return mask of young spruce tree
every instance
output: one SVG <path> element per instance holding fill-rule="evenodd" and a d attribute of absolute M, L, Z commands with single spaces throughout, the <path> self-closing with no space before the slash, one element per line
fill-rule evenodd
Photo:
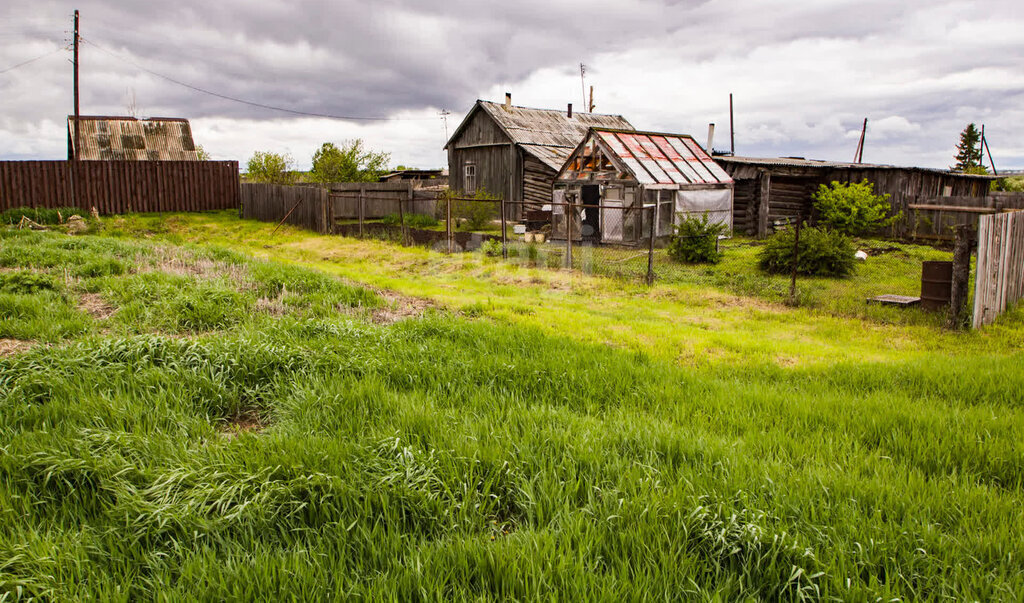
<path fill-rule="evenodd" d="M 982 152 L 980 146 L 981 135 L 974 123 L 970 123 L 960 134 L 960 141 L 956 148 L 957 150 L 955 157 L 956 164 L 950 168 L 958 172 L 968 172 L 978 170 L 982 165 Z"/>

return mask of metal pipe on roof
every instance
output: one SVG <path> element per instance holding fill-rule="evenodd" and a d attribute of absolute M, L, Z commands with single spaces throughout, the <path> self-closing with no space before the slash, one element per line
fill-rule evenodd
<path fill-rule="evenodd" d="M 505 97 L 505 103 L 504 107 L 506 111 L 510 111 L 511 109 L 512 96 L 510 92 L 506 92 Z"/>
<path fill-rule="evenodd" d="M 708 130 L 708 134 L 707 141 L 706 150 L 710 155 L 712 152 L 712 148 L 714 136 L 715 128 L 715 123 L 709 123 Z"/>
<path fill-rule="evenodd" d="M 567 116 L 568 118 L 572 118 L 573 114 L 573 110 L 572 112 L 573 107 L 572 103 L 568 103 L 567 110 Z"/>

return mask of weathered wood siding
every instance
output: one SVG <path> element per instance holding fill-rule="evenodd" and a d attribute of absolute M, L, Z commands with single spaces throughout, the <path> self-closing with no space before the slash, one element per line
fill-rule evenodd
<path fill-rule="evenodd" d="M 315 186 L 287 186 L 259 183 L 246 183 L 241 185 L 242 209 L 242 218 L 269 222 L 282 222 L 306 228 L 322 234 L 331 233 L 330 204 L 328 189 Z"/>
<path fill-rule="evenodd" d="M 753 236 L 757 230 L 757 204 L 758 184 L 756 179 L 737 180 L 734 186 L 733 224 L 735 233 Z"/>
<path fill-rule="evenodd" d="M 74 206 L 87 211 L 94 207 L 102 214 L 115 214 L 133 212 L 173 212 L 236 209 L 239 202 L 239 182 L 238 161 L 129 161 L 0 161 L 0 210 L 21 207 L 49 208 Z"/>
<path fill-rule="evenodd" d="M 539 160 L 531 155 L 524 153 L 522 186 L 523 190 L 521 198 L 524 204 L 524 210 L 539 210 L 545 204 L 550 204 L 552 200 L 554 180 L 558 174 Z"/>
<path fill-rule="evenodd" d="M 996 318 L 1024 296 L 1024 212 L 1017 211 L 1003 214 L 981 216 L 979 220 L 977 273 L 975 283 L 975 299 L 973 324 L 975 328 L 985 324 L 991 324 Z"/>
<path fill-rule="evenodd" d="M 457 138 L 452 140 L 449 145 L 449 184 L 452 189 L 458 191 L 465 191 L 464 166 L 469 162 L 475 162 L 477 173 L 477 188 L 484 187 L 489 193 L 505 197 L 509 195 L 509 179 L 515 168 L 511 141 L 483 110 L 476 113 Z"/>

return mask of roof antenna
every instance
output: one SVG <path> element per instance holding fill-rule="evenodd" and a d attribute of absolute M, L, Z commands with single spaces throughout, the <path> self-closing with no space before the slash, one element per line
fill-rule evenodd
<path fill-rule="evenodd" d="M 583 105 L 587 107 L 587 101 L 585 79 L 585 66 L 581 61 L 580 66 L 581 88 Z"/>

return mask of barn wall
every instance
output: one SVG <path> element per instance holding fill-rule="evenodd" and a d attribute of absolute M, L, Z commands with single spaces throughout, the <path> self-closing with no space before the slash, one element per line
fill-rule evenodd
<path fill-rule="evenodd" d="M 509 188 L 510 176 L 516 172 L 515 160 L 510 140 L 484 110 L 476 110 L 459 134 L 449 144 L 448 152 L 449 160 L 449 183 L 452 190 L 465 191 L 464 167 L 468 161 L 473 161 L 477 167 L 477 188 L 484 187 L 491 194 L 507 198 L 511 192 Z"/>
<path fill-rule="evenodd" d="M 554 178 L 557 176 L 556 172 L 531 155 L 524 153 L 522 188 L 522 198 L 527 210 L 540 210 L 542 205 L 550 203 L 552 199 Z"/>

